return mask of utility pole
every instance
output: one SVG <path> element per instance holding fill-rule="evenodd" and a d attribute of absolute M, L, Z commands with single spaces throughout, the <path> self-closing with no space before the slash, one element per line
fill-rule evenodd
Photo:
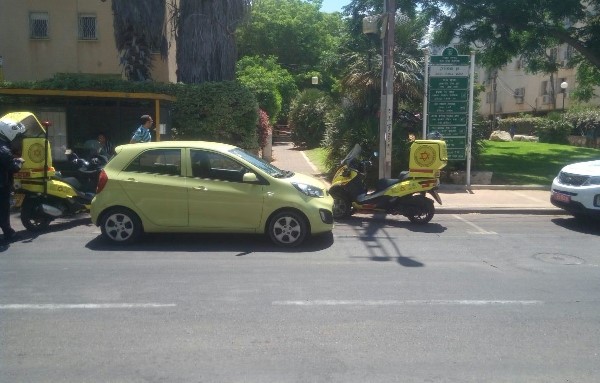
<path fill-rule="evenodd" d="M 395 12 L 395 0 L 384 0 L 384 13 L 382 27 L 382 71 L 380 117 L 379 170 L 379 178 L 391 178 L 392 139 L 393 109 L 394 62 Z"/>

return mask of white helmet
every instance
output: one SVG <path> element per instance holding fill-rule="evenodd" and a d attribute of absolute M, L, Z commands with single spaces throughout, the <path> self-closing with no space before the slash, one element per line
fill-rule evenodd
<path fill-rule="evenodd" d="M 8 142 L 12 142 L 19 134 L 25 134 L 27 128 L 20 122 L 15 121 L 7 119 L 2 119 L 0 122 L 0 139 L 4 139 L 8 141 Z"/>

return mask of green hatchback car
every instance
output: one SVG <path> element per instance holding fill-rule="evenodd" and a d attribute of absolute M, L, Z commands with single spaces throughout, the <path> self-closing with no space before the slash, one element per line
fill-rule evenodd
<path fill-rule="evenodd" d="M 91 211 L 92 222 L 101 228 L 102 235 L 110 241 L 123 244 L 135 242 L 142 233 L 196 232 L 201 233 L 265 233 L 278 245 L 292 247 L 300 245 L 309 235 L 330 232 L 333 227 L 332 209 L 333 200 L 323 182 L 312 177 L 279 169 L 260 158 L 237 147 L 220 143 L 196 141 L 166 141 L 123 145 L 116 148 L 116 155 L 100 173 L 97 193 L 92 202 Z"/>

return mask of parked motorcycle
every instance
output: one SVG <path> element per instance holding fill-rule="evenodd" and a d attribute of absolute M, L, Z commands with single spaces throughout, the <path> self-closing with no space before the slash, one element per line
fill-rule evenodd
<path fill-rule="evenodd" d="M 379 179 L 376 184 L 375 190 L 369 191 L 366 186 L 365 181 L 368 169 L 372 166 L 371 159 L 360 159 L 362 148 L 357 144 L 341 162 L 341 166 L 335 174 L 329 192 L 334 199 L 333 215 L 336 220 L 350 217 L 353 213 L 374 213 L 381 212 L 389 214 L 406 216 L 412 223 L 424 224 L 429 222 L 435 214 L 434 201 L 425 195 L 430 194 L 441 206 L 442 202 L 437 190 L 439 184 L 440 170 L 447 165 L 447 152 L 446 143 L 441 140 L 417 140 L 411 145 L 410 152 L 409 170 L 401 172 L 397 179 Z"/>
<path fill-rule="evenodd" d="M 28 119 L 32 130 L 28 129 L 22 142 L 21 156 L 25 161 L 20 171 L 15 176 L 15 207 L 21 207 L 21 222 L 27 230 L 34 232 L 45 230 L 53 220 L 89 212 L 90 205 L 93 198 L 99 173 L 106 162 L 101 156 L 90 160 L 79 158 L 76 154 L 67 152 L 69 161 L 77 168 L 76 177 L 64 177 L 53 167 L 48 132 L 51 122 L 40 123 L 32 113 L 23 113 L 23 117 Z"/>

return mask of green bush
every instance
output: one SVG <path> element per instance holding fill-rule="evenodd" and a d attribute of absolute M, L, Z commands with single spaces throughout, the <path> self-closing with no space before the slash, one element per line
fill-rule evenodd
<path fill-rule="evenodd" d="M 282 68 L 274 57 L 261 58 L 253 55 L 253 57 L 245 57 L 238 61 L 236 65 L 236 76 L 238 80 L 252 90 L 255 94 L 260 107 L 269 115 L 271 123 L 281 120 L 287 120 L 292 100 L 299 94 L 293 77 L 287 70 Z"/>
<path fill-rule="evenodd" d="M 216 83 L 205 83 L 197 85 L 180 85 L 177 90 L 177 100 L 174 105 L 172 113 L 173 121 L 173 136 L 180 140 L 207 140 L 228 143 L 251 150 L 257 150 L 259 145 L 256 128 L 258 117 L 258 105 L 252 92 L 246 87 L 236 82 L 220 82 Z"/>
<path fill-rule="evenodd" d="M 301 93 L 299 97 L 292 103 L 289 119 L 289 124 L 291 131 L 291 139 L 295 146 L 310 149 L 318 147 L 322 140 L 325 133 L 328 120 L 328 114 L 331 108 L 331 100 L 324 92 L 314 89 L 307 89 Z"/>
<path fill-rule="evenodd" d="M 568 137 L 572 129 L 568 122 L 565 120 L 551 120 L 547 119 L 544 125 L 538 129 L 537 134 L 539 141 L 544 143 L 561 144 L 569 144 Z"/>
<path fill-rule="evenodd" d="M 505 118 L 498 121 L 498 129 L 504 131 L 510 131 L 510 128 L 514 126 L 515 130 L 515 134 L 524 135 L 531 135 L 536 133 L 545 123 L 546 119 L 540 117 L 524 116 L 522 117 L 517 117 Z"/>
<path fill-rule="evenodd" d="M 171 95 L 177 98 L 172 107 L 173 138 L 177 139 L 204 140 L 225 142 L 251 150 L 257 150 L 259 145 L 256 127 L 258 119 L 258 108 L 255 96 L 248 88 L 237 82 L 204 83 L 197 85 L 156 83 L 152 82 L 133 82 L 110 76 L 82 74 L 57 74 L 53 78 L 39 81 L 11 82 L 0 82 L 0 87 L 15 89 L 85 90 L 142 93 L 154 93 Z M 2 96 L 0 101 L 4 102 L 9 96 Z"/>

